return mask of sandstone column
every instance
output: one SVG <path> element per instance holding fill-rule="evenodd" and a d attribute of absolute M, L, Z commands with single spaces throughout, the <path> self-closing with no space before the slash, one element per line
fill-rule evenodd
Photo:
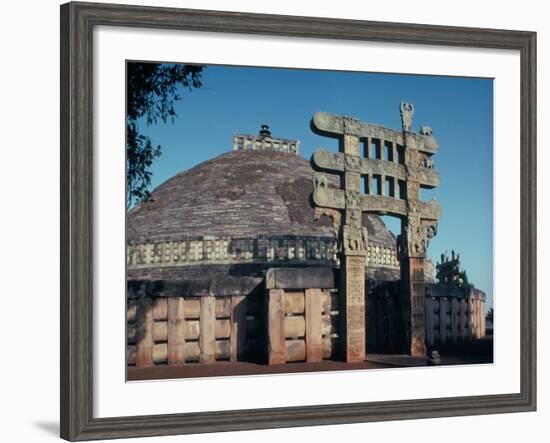
<path fill-rule="evenodd" d="M 138 300 L 136 317 L 136 336 L 137 348 L 136 367 L 146 367 L 153 366 L 153 323 L 153 317 L 152 300 L 148 297 L 143 297 Z"/>
<path fill-rule="evenodd" d="M 306 360 L 308 362 L 317 362 L 322 361 L 322 323 L 321 319 L 322 307 L 322 293 L 320 289 L 305 289 L 305 320 Z"/>
<path fill-rule="evenodd" d="M 348 120 L 344 117 L 343 149 L 346 161 L 346 166 L 344 176 L 345 198 L 344 224 L 342 228 L 342 250 L 340 268 L 341 282 L 340 286 L 341 294 L 340 314 L 342 326 L 341 330 L 343 359 L 348 362 L 364 362 L 366 349 L 365 296 L 365 276 L 366 252 L 368 243 L 367 236 L 367 230 L 362 225 L 362 213 L 360 199 L 360 180 L 359 133 L 356 128 L 353 120 Z"/>
<path fill-rule="evenodd" d="M 270 289 L 267 294 L 268 298 L 268 365 L 287 363 L 287 356 L 285 339 L 284 322 L 285 313 L 284 304 L 284 290 L 280 289 Z"/>
<path fill-rule="evenodd" d="M 182 297 L 170 297 L 168 300 L 168 332 L 167 336 L 168 342 L 168 364 L 173 365 L 179 365 L 185 363 L 184 349 L 185 347 L 184 333 L 185 327 L 185 321 Z"/>
<path fill-rule="evenodd" d="M 199 362 L 208 364 L 215 362 L 215 325 L 216 321 L 215 310 L 215 296 L 204 296 L 200 298 L 200 330 L 199 341 L 200 353 Z"/>

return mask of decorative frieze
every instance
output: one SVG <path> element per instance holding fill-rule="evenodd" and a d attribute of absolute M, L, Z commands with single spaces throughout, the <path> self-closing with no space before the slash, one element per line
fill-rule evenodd
<path fill-rule="evenodd" d="M 133 244 L 127 245 L 127 262 L 129 269 L 135 269 L 155 267 L 174 267 L 213 263 L 211 264 L 256 263 L 273 263 L 294 261 L 315 262 L 335 265 L 339 264 L 337 240 L 333 239 L 321 238 L 296 238 L 288 237 L 274 238 L 240 239 L 205 237 L 201 239 Z M 399 265 L 396 248 L 391 248 L 370 244 L 367 248 L 367 266 L 378 266 L 398 269 Z M 363 236 L 356 239 L 363 242 Z"/>

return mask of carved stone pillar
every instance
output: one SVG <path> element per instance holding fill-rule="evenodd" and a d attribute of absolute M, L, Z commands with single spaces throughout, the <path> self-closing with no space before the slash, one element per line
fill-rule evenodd
<path fill-rule="evenodd" d="M 365 255 L 344 255 L 341 265 L 341 277 L 342 281 L 339 288 L 345 288 L 340 298 L 341 302 L 340 313 L 342 324 L 341 337 L 343 358 L 346 362 L 359 362 L 363 361 L 365 357 L 366 337 L 365 312 Z"/>
<path fill-rule="evenodd" d="M 401 261 L 401 288 L 403 321 L 404 325 L 403 344 L 404 350 L 412 356 L 426 356 L 425 331 L 425 296 L 424 267 L 425 259 L 422 257 L 408 257 Z"/>
<path fill-rule="evenodd" d="M 366 344 L 365 306 L 365 264 L 367 245 L 367 231 L 362 226 L 362 215 L 360 201 L 359 133 L 354 126 L 355 121 L 344 118 L 344 144 L 343 149 L 346 163 L 345 174 L 345 210 L 343 232 L 343 240 L 340 269 L 341 281 L 341 311 L 342 358 L 347 362 L 359 362 L 364 361 Z"/>

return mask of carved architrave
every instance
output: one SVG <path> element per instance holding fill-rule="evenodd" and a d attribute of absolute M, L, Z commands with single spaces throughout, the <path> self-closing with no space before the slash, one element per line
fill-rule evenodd
<path fill-rule="evenodd" d="M 341 153 L 335 154 L 332 153 L 326 149 L 319 149 L 314 152 L 313 157 L 313 162 L 318 168 L 330 170 L 336 172 L 343 172 L 345 169 L 345 165 L 344 154 Z"/>
<path fill-rule="evenodd" d="M 407 215 L 407 203 L 405 200 L 401 200 L 391 197 L 375 195 L 361 195 L 361 207 L 363 211 L 368 212 L 381 213 L 399 216 L 403 216 Z"/>
<path fill-rule="evenodd" d="M 356 135 L 362 138 L 377 138 L 393 142 L 402 146 L 406 145 L 410 150 L 417 150 L 433 154 L 437 152 L 438 146 L 437 141 L 430 132 L 431 128 L 425 126 L 426 133 L 422 133 L 422 127 L 419 134 L 412 132 L 412 114 L 410 115 L 410 123 L 407 115 L 406 120 L 409 130 L 405 132 L 406 136 L 406 141 L 404 135 L 403 130 L 399 131 L 368 123 L 359 122 L 353 123 L 353 129 L 348 125 L 349 134 Z M 312 126 L 316 131 L 330 135 L 343 135 L 345 132 L 344 117 L 324 112 L 316 112 L 312 119 Z"/>
<path fill-rule="evenodd" d="M 361 130 L 361 124 L 359 120 L 353 117 L 349 116 L 344 116 L 342 117 L 343 125 L 343 133 L 349 135 L 360 136 Z"/>
<path fill-rule="evenodd" d="M 441 181 L 439 173 L 433 168 L 433 161 L 429 158 L 424 165 L 420 164 L 415 167 L 410 166 L 406 168 L 404 165 L 379 159 L 360 158 L 353 156 L 346 156 L 340 153 L 334 154 L 325 149 L 318 149 L 313 156 L 313 161 L 316 166 L 320 168 L 336 172 L 356 172 L 363 175 L 368 174 L 375 174 L 395 177 L 397 179 L 404 181 L 409 177 L 413 178 L 419 182 L 421 186 L 431 188 L 439 186 Z M 429 163 L 432 167 L 427 167 Z"/>
<path fill-rule="evenodd" d="M 407 177 L 407 171 L 404 165 L 383 160 L 376 159 L 363 158 L 361 161 L 361 174 L 375 174 L 391 176 L 395 177 L 404 181 Z"/>

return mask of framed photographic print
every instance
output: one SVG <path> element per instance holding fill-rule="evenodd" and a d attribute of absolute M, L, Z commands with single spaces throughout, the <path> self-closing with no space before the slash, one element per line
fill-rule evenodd
<path fill-rule="evenodd" d="M 70 440 L 131 437 L 525 411 L 536 409 L 535 320 L 536 133 L 535 33 L 527 32 L 70 2 L 61 7 L 61 273 L 61 437 Z"/>

